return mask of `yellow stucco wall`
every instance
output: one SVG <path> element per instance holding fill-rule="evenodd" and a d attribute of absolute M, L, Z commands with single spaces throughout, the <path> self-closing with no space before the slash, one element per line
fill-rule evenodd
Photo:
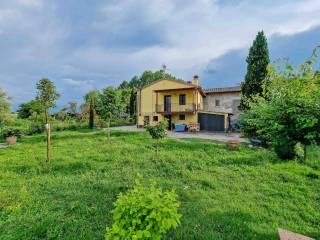
<path fill-rule="evenodd" d="M 141 127 L 144 123 L 144 117 L 149 116 L 151 126 L 159 122 L 164 120 L 164 116 L 162 114 L 156 113 L 156 104 L 161 105 L 157 107 L 163 108 L 165 95 L 171 95 L 172 112 L 186 109 L 187 108 L 192 108 L 194 104 L 199 104 L 203 107 L 203 98 L 199 91 L 194 89 L 187 89 L 193 86 L 192 85 L 181 82 L 164 79 L 148 86 L 140 90 L 137 95 L 138 99 L 138 103 L 137 110 L 138 108 L 137 124 Z M 172 123 L 184 123 L 197 122 L 197 113 L 185 113 L 185 120 L 179 120 L 179 114 L 177 113 L 172 115 Z M 179 105 L 179 94 L 186 94 L 186 106 L 182 105 Z M 167 89 L 180 89 L 162 92 L 154 92 L 157 90 L 164 90 Z M 156 122 L 153 121 L 153 116 L 158 116 L 158 121 Z"/>

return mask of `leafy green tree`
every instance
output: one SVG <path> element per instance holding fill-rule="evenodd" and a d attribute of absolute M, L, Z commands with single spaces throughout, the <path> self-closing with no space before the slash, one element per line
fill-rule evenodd
<path fill-rule="evenodd" d="M 44 113 L 44 110 L 42 104 L 38 98 L 34 99 L 29 101 L 30 102 L 20 104 L 20 105 L 17 111 L 18 115 L 18 118 L 25 119 L 30 117 L 34 115 L 39 116 L 39 115 Z"/>
<path fill-rule="evenodd" d="M 257 95 L 247 102 L 250 109 L 243 116 L 243 122 L 242 129 L 247 136 L 254 136 L 264 140 L 268 144 L 274 146 L 277 153 L 282 159 L 292 159 L 295 155 L 294 150 L 295 146 L 299 143 L 304 145 L 304 157 L 307 158 L 306 146 L 311 144 L 320 142 L 320 94 L 319 75 L 315 73 L 314 66 L 317 61 L 317 50 L 315 50 L 311 58 L 299 67 L 293 67 L 287 63 L 284 68 L 268 66 L 268 74 L 263 89 L 263 95 Z"/>
<path fill-rule="evenodd" d="M 49 120 L 49 109 L 53 108 L 56 106 L 56 102 L 60 95 L 57 91 L 55 86 L 53 82 L 48 79 L 44 78 L 37 83 L 36 87 L 38 92 L 37 93 L 37 97 L 41 104 L 44 110 L 47 134 L 47 163 L 51 163 L 51 130 Z"/>
<path fill-rule="evenodd" d="M 7 120 L 11 110 L 11 107 L 10 100 L 6 93 L 1 89 L 0 90 L 0 125 L 5 124 L 3 123 Z"/>
<path fill-rule="evenodd" d="M 250 47 L 249 54 L 246 60 L 247 64 L 247 72 L 245 77 L 245 81 L 241 85 L 241 94 L 242 92 L 240 107 L 243 110 L 248 109 L 248 105 L 246 105 L 247 100 L 250 99 L 257 94 L 262 94 L 263 88 L 262 89 L 263 82 L 267 74 L 267 67 L 270 62 L 269 56 L 268 43 L 263 31 L 257 33 L 256 39 L 253 41 L 253 45 Z"/>
<path fill-rule="evenodd" d="M 122 92 L 117 89 L 113 87 L 107 87 L 102 90 L 97 99 L 97 103 L 96 108 L 97 112 L 102 118 L 107 119 L 115 118 L 119 118 L 121 113 L 125 112 L 125 102 L 123 102 L 123 99 Z"/>
<path fill-rule="evenodd" d="M 84 98 L 87 104 L 89 104 L 89 128 L 92 129 L 93 129 L 94 125 L 95 111 L 98 95 L 99 97 L 99 92 L 95 90 L 92 90 L 86 94 Z"/>
<path fill-rule="evenodd" d="M 119 86 L 118 89 L 125 89 L 130 88 L 129 81 L 128 83 L 125 79 Z"/>

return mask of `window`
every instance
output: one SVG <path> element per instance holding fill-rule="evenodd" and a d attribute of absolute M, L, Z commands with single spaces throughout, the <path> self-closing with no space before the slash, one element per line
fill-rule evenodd
<path fill-rule="evenodd" d="M 215 106 L 220 106 L 220 101 L 221 100 L 217 99 L 215 101 Z"/>
<path fill-rule="evenodd" d="M 185 115 L 181 114 L 180 116 L 179 114 L 179 120 L 185 120 Z"/>
<path fill-rule="evenodd" d="M 153 121 L 157 122 L 158 120 L 158 116 L 153 116 Z"/>
<path fill-rule="evenodd" d="M 179 105 L 186 105 L 186 95 L 185 94 L 181 94 L 180 96 L 179 94 Z"/>
<path fill-rule="evenodd" d="M 145 125 L 149 125 L 150 121 L 150 117 L 148 116 L 144 116 L 144 123 Z"/>

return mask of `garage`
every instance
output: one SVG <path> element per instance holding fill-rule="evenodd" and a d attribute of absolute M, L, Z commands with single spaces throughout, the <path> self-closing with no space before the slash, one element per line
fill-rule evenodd
<path fill-rule="evenodd" d="M 200 130 L 211 131 L 225 131 L 225 116 L 220 114 L 208 113 L 198 113 L 198 123 L 200 123 Z"/>

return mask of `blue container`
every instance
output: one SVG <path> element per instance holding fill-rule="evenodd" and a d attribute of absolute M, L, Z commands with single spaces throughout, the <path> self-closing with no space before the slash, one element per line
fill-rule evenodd
<path fill-rule="evenodd" d="M 178 132 L 184 132 L 186 128 L 186 125 L 184 124 L 179 124 L 175 125 L 175 131 Z"/>

